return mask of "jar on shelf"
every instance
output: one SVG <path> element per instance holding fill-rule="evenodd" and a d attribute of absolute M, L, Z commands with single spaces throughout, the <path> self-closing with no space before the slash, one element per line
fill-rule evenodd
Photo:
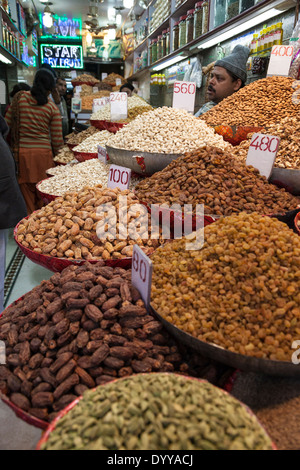
<path fill-rule="evenodd" d="M 186 43 L 188 43 L 192 41 L 193 40 L 194 24 L 194 16 L 195 10 L 193 9 L 187 11 L 186 26 Z"/>
<path fill-rule="evenodd" d="M 241 12 L 242 12 L 250 8 L 255 5 L 255 0 L 241 0 Z"/>
<path fill-rule="evenodd" d="M 162 57 L 162 35 L 159 35 L 157 39 L 157 60 L 160 60 Z"/>
<path fill-rule="evenodd" d="M 170 52 L 170 29 L 169 27 L 166 31 L 166 54 L 167 56 Z"/>
<path fill-rule="evenodd" d="M 152 63 L 156 62 L 157 60 L 157 39 L 153 39 L 152 44 Z"/>
<path fill-rule="evenodd" d="M 202 4 L 202 11 L 203 9 L 202 18 L 202 34 L 204 34 L 208 32 L 209 28 L 209 0 L 205 0 Z"/>
<path fill-rule="evenodd" d="M 273 45 L 281 45 L 282 43 L 283 32 L 282 27 L 282 22 L 280 22 L 276 24 L 276 26 L 274 34 L 274 41 Z"/>
<path fill-rule="evenodd" d="M 180 23 L 179 24 L 179 48 L 185 45 L 186 43 L 186 23 L 187 15 L 184 15 L 179 18 Z"/>
<path fill-rule="evenodd" d="M 217 27 L 221 25 L 225 22 L 226 8 L 226 2 L 223 0 L 215 0 L 214 22 L 214 27 Z"/>
<path fill-rule="evenodd" d="M 227 21 L 239 15 L 239 0 L 228 0 L 227 5 L 226 17 L 225 20 Z"/>
<path fill-rule="evenodd" d="M 179 47 L 179 21 L 176 21 L 173 27 L 173 46 L 173 51 L 177 50 Z"/>
<path fill-rule="evenodd" d="M 202 0 L 201 2 L 197 2 L 195 5 L 194 21 L 193 38 L 194 40 L 202 35 L 202 25 L 203 11 L 202 4 L 204 3 Z"/>
<path fill-rule="evenodd" d="M 167 30 L 163 30 L 162 35 L 162 57 L 165 57 L 167 55 L 166 50 L 166 36 Z"/>
<path fill-rule="evenodd" d="M 149 50 L 149 61 L 151 65 L 153 61 L 152 55 L 152 52 L 153 40 L 150 41 Z"/>

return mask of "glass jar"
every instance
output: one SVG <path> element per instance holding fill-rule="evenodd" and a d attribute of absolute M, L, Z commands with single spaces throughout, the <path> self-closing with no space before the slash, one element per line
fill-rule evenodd
<path fill-rule="evenodd" d="M 162 33 L 162 57 L 165 57 L 166 55 L 166 36 L 167 30 L 164 30 Z"/>
<path fill-rule="evenodd" d="M 159 35 L 157 39 L 157 60 L 160 60 L 162 57 L 162 35 Z"/>
<path fill-rule="evenodd" d="M 152 55 L 152 52 L 153 40 L 150 41 L 149 50 L 149 61 L 151 65 L 153 61 Z"/>
<path fill-rule="evenodd" d="M 173 51 L 177 50 L 179 47 L 179 21 L 175 23 L 173 27 Z"/>
<path fill-rule="evenodd" d="M 242 12 L 250 8 L 255 5 L 255 0 L 241 0 L 241 12 Z"/>
<path fill-rule="evenodd" d="M 170 52 L 170 29 L 169 27 L 166 31 L 166 54 L 167 56 Z"/>
<path fill-rule="evenodd" d="M 179 48 L 185 45 L 186 43 L 186 21 L 187 15 L 184 15 L 179 18 L 180 23 L 179 24 Z"/>
<path fill-rule="evenodd" d="M 225 9 L 226 3 L 224 0 L 215 0 L 215 4 L 214 21 L 214 27 L 217 27 L 223 24 L 225 21 L 226 7 Z"/>
<path fill-rule="evenodd" d="M 157 60 L 157 39 L 153 39 L 152 44 L 152 63 L 156 62 Z"/>
<path fill-rule="evenodd" d="M 195 10 L 193 9 L 187 11 L 186 26 L 186 43 L 188 43 L 192 41 L 193 40 L 194 22 L 194 16 Z"/>
<path fill-rule="evenodd" d="M 227 6 L 226 17 L 226 21 L 227 21 L 239 15 L 239 1 L 237 0 L 228 0 Z"/>
<path fill-rule="evenodd" d="M 205 0 L 202 4 L 202 8 L 203 12 L 202 17 L 202 34 L 204 34 L 208 32 L 209 28 L 209 0 Z"/>
<path fill-rule="evenodd" d="M 195 39 L 201 36 L 202 34 L 202 25 L 203 11 L 202 6 L 203 2 L 201 1 L 202 2 L 197 2 L 195 5 L 194 22 L 193 39 Z"/>

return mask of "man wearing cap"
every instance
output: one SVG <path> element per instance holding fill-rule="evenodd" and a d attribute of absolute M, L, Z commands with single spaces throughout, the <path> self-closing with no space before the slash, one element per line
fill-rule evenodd
<path fill-rule="evenodd" d="M 244 86 L 247 80 L 247 62 L 250 52 L 249 48 L 239 45 L 237 45 L 233 50 L 231 54 L 223 59 L 217 60 L 214 66 L 209 83 L 207 94 L 210 99 L 210 101 L 204 104 L 195 115 L 197 118 L 222 101 L 225 98 L 237 91 Z"/>

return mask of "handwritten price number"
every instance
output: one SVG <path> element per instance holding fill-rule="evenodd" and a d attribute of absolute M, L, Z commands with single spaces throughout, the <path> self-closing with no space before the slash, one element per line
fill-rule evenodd
<path fill-rule="evenodd" d="M 145 283 L 147 279 L 147 266 L 145 261 L 143 260 L 145 259 L 140 259 L 139 255 L 136 250 L 133 253 L 132 265 L 135 272 L 138 273 L 139 276 L 142 282 Z"/>
<path fill-rule="evenodd" d="M 127 94 L 125 93 L 114 93 L 110 95 L 110 98 L 111 102 L 119 101 L 126 102 L 127 98 Z"/>
<path fill-rule="evenodd" d="M 272 50 L 272 55 L 283 57 L 285 56 L 290 57 L 293 55 L 293 46 L 274 46 Z"/>
<path fill-rule="evenodd" d="M 196 90 L 196 86 L 195 83 L 189 83 L 189 84 L 185 82 L 179 83 L 181 82 L 175 82 L 174 85 L 174 92 L 175 94 L 179 93 L 184 94 L 188 94 L 192 95 L 195 94 Z"/>
<path fill-rule="evenodd" d="M 141 249 L 138 245 L 133 245 L 132 266 L 132 271 L 131 278 L 132 284 L 139 292 L 144 302 L 147 309 L 148 309 L 150 304 L 151 288 L 152 279 L 153 265 L 151 261 L 145 253 Z"/>
<path fill-rule="evenodd" d="M 123 167 L 119 167 L 112 165 L 111 166 L 109 172 L 108 183 L 108 187 L 114 188 L 115 187 L 120 187 L 120 189 L 128 189 L 131 175 L 131 170 Z"/>
<path fill-rule="evenodd" d="M 263 152 L 264 152 L 268 151 L 272 153 L 276 153 L 277 152 L 279 147 L 280 141 L 278 138 L 274 137 L 271 138 L 267 136 L 263 136 L 259 142 L 260 136 L 256 136 L 252 142 L 250 144 L 251 147 L 255 148 L 255 150 L 259 150 Z M 275 148 L 272 149 L 273 141 L 275 141 Z"/>

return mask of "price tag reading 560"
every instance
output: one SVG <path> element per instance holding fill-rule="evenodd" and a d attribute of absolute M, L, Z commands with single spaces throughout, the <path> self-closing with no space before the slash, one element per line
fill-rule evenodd
<path fill-rule="evenodd" d="M 149 258 L 141 249 L 138 245 L 134 245 L 133 249 L 132 266 L 132 273 L 131 278 L 132 284 L 139 292 L 144 302 L 147 309 L 149 308 L 150 302 L 151 291 L 152 275 L 153 266 L 152 262 Z"/>
<path fill-rule="evenodd" d="M 108 182 L 107 187 L 111 188 L 115 188 L 118 187 L 122 190 L 128 189 L 129 187 L 131 176 L 131 169 L 128 168 L 115 165 L 111 164 L 109 171 Z"/>
<path fill-rule="evenodd" d="M 177 81 L 174 83 L 173 98 L 173 108 L 184 109 L 189 112 L 194 112 L 195 99 L 196 89 L 196 84 L 193 82 L 185 82 Z"/>
<path fill-rule="evenodd" d="M 259 170 L 260 174 L 268 178 L 270 177 L 279 147 L 280 143 L 280 138 L 275 136 L 256 133 L 252 136 L 250 144 L 248 153 L 246 161 L 246 165 L 251 165 Z"/>

